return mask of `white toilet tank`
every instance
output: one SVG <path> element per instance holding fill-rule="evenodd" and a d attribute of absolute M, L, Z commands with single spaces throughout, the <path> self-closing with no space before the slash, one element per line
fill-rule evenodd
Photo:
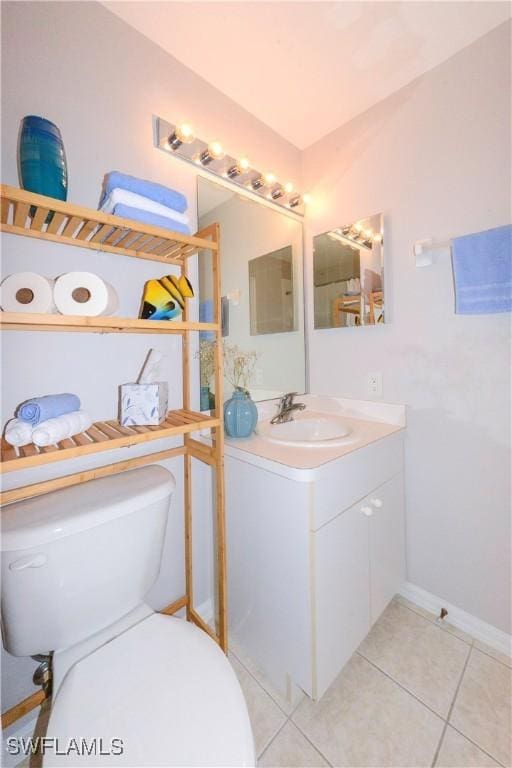
<path fill-rule="evenodd" d="M 170 501 L 175 485 L 174 475 L 162 467 L 155 465 L 129 471 L 5 506 L 2 511 L 2 588 L 2 631 L 5 648 L 14 656 L 27 656 L 67 648 L 101 630 L 141 604 L 158 575 Z"/>

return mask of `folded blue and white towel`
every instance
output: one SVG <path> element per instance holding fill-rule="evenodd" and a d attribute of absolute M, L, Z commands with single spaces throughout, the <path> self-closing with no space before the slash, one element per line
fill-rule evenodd
<path fill-rule="evenodd" d="M 190 221 L 187 213 L 181 213 L 141 195 L 119 188 L 115 188 L 110 193 L 101 206 L 101 210 L 106 213 L 113 213 L 117 204 L 123 204 L 141 210 L 143 210 L 172 219 L 174 221 L 189 225 Z"/>
<path fill-rule="evenodd" d="M 68 393 L 51 395 L 31 399 L 21 404 L 18 409 L 16 415 L 21 421 L 29 423 L 35 426 L 39 423 L 80 409 L 80 400 L 76 395 Z"/>
<path fill-rule="evenodd" d="M 176 232 L 188 235 L 190 234 L 190 230 L 188 226 L 171 218 L 160 215 L 122 204 L 119 204 L 114 207 L 113 214 L 126 219 L 130 219 L 158 227 L 161 227 Z"/>
<path fill-rule="evenodd" d="M 453 265 L 457 314 L 492 314 L 512 311 L 512 226 L 507 225 L 501 227 L 453 239 Z"/>
<path fill-rule="evenodd" d="M 118 187 L 145 197 L 180 213 L 184 213 L 187 209 L 187 199 L 182 193 L 154 182 L 143 180 L 117 171 L 113 171 L 105 175 L 102 194 L 99 205 L 100 209 L 112 191 Z"/>

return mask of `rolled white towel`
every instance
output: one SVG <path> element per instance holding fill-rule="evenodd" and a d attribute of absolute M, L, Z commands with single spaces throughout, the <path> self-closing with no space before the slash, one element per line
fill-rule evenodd
<path fill-rule="evenodd" d="M 33 429 L 32 436 L 32 440 L 34 444 L 40 447 L 51 445 L 84 431 L 92 425 L 92 419 L 86 411 L 80 410 L 49 419 L 39 424 Z"/>
<path fill-rule="evenodd" d="M 112 213 L 117 204 L 123 204 L 128 206 L 160 215 L 186 225 L 190 225 L 190 220 L 188 214 L 178 212 L 173 209 L 149 199 L 141 195 L 119 188 L 114 188 L 109 195 L 101 207 L 101 210 L 106 213 Z"/>
<path fill-rule="evenodd" d="M 29 423 L 16 418 L 13 418 L 6 424 L 4 437 L 8 443 L 14 446 L 24 446 L 32 442 L 33 425 Z"/>

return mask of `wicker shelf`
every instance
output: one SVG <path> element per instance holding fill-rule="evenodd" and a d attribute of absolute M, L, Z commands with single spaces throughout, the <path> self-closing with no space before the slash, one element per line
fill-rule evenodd
<path fill-rule="evenodd" d="M 71 332 L 122 333 L 142 334 L 147 333 L 153 334 L 157 333 L 171 334 L 189 331 L 219 331 L 219 325 L 215 323 L 204 323 L 189 321 L 162 321 L 144 320 L 111 316 L 107 317 L 73 316 L 54 314 L 44 314 L 9 312 L 0 312 L 0 330 L 25 330 Z"/>
<path fill-rule="evenodd" d="M 0 229 L 5 232 L 101 251 L 182 266 L 187 257 L 203 249 L 214 251 L 218 250 L 218 243 L 198 236 L 189 236 L 123 218 L 5 185 L 0 185 L 1 210 L 0 215 Z M 51 222 L 47 223 L 48 214 L 52 214 Z"/>
<path fill-rule="evenodd" d="M 219 426 L 221 420 L 204 414 L 182 409 L 169 412 L 164 423 L 158 426 L 136 426 L 124 427 L 114 420 L 96 422 L 85 432 L 50 446 L 40 448 L 32 444 L 18 448 L 11 446 L 2 437 L 1 448 L 1 471 L 5 473 L 100 452 L 108 451 L 170 437 Z"/>
<path fill-rule="evenodd" d="M 226 576 L 223 455 L 224 441 L 222 405 L 223 401 L 222 357 L 220 345 L 215 346 L 215 381 L 216 405 L 212 416 L 191 411 L 190 350 L 187 333 L 202 330 L 220 332 L 221 301 L 219 227 L 214 223 L 192 237 L 114 216 L 0 184 L 0 231 L 77 247 L 176 265 L 182 276 L 188 277 L 188 257 L 202 250 L 210 251 L 215 323 L 190 322 L 186 303 L 181 321 L 158 321 L 111 317 L 92 317 L 0 312 L 2 330 L 19 330 L 75 332 L 178 333 L 182 338 L 183 409 L 168 412 L 165 422 L 158 426 L 122 426 L 115 420 L 97 422 L 84 432 L 51 446 L 39 448 L 32 444 L 15 449 L 2 438 L 1 445 L 2 472 L 6 473 L 178 436 L 184 436 L 181 445 L 125 458 L 127 459 L 9 489 L 1 495 L 2 503 L 9 503 L 178 456 L 183 456 L 185 552 L 185 574 L 186 594 L 165 610 L 168 614 L 184 607 L 188 618 L 217 640 L 223 649 L 227 650 Z M 206 624 L 194 609 L 193 588 L 192 503 L 192 459 L 208 464 L 215 472 L 216 564 L 216 603 L 218 611 L 215 632 Z M 211 430 L 211 447 L 193 438 L 191 433 L 204 429 Z M 15 708 L 17 717 L 24 713 L 23 703 Z"/>

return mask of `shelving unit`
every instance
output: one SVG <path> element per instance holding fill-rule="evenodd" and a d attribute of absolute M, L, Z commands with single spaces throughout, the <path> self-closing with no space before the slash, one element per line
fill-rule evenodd
<path fill-rule="evenodd" d="M 175 321 L 157 321 L 115 317 L 68 316 L 53 314 L 44 314 L 9 312 L 2 312 L 0 316 L 0 330 L 31 330 L 108 333 L 151 333 L 178 334 L 187 331 L 216 331 L 218 326 L 214 323 L 207 323 Z"/>
<path fill-rule="evenodd" d="M 205 330 L 220 334 L 219 225 L 211 225 L 191 237 L 39 195 L 2 184 L 0 188 L 0 231 L 98 251 L 160 262 L 179 267 L 182 275 L 188 275 L 188 258 L 202 250 L 211 251 L 214 292 L 214 323 L 200 323 L 189 320 L 187 305 L 181 321 L 156 321 L 114 317 L 90 317 L 0 312 L 2 330 L 68 332 L 180 334 L 182 338 L 183 388 L 183 408 L 168 412 L 165 422 L 158 426 L 122 426 L 115 420 L 98 421 L 83 433 L 41 449 L 33 444 L 15 449 L 2 439 L 0 469 L 6 473 L 179 436 L 183 437 L 183 445 L 112 463 L 5 491 L 1 497 L 2 504 L 30 497 L 174 456 L 184 455 L 185 566 L 186 594 L 163 611 L 170 614 L 184 607 L 188 618 L 213 637 L 226 652 L 227 647 L 226 582 L 223 456 L 224 444 L 222 409 L 222 367 L 220 345 L 216 345 L 216 365 L 215 376 L 216 408 L 211 416 L 191 410 L 189 333 Z M 192 458 L 207 463 L 215 472 L 215 487 L 217 606 L 218 615 L 215 632 L 194 610 L 193 594 L 192 521 Z M 210 429 L 211 445 L 193 438 L 192 433 Z"/>

